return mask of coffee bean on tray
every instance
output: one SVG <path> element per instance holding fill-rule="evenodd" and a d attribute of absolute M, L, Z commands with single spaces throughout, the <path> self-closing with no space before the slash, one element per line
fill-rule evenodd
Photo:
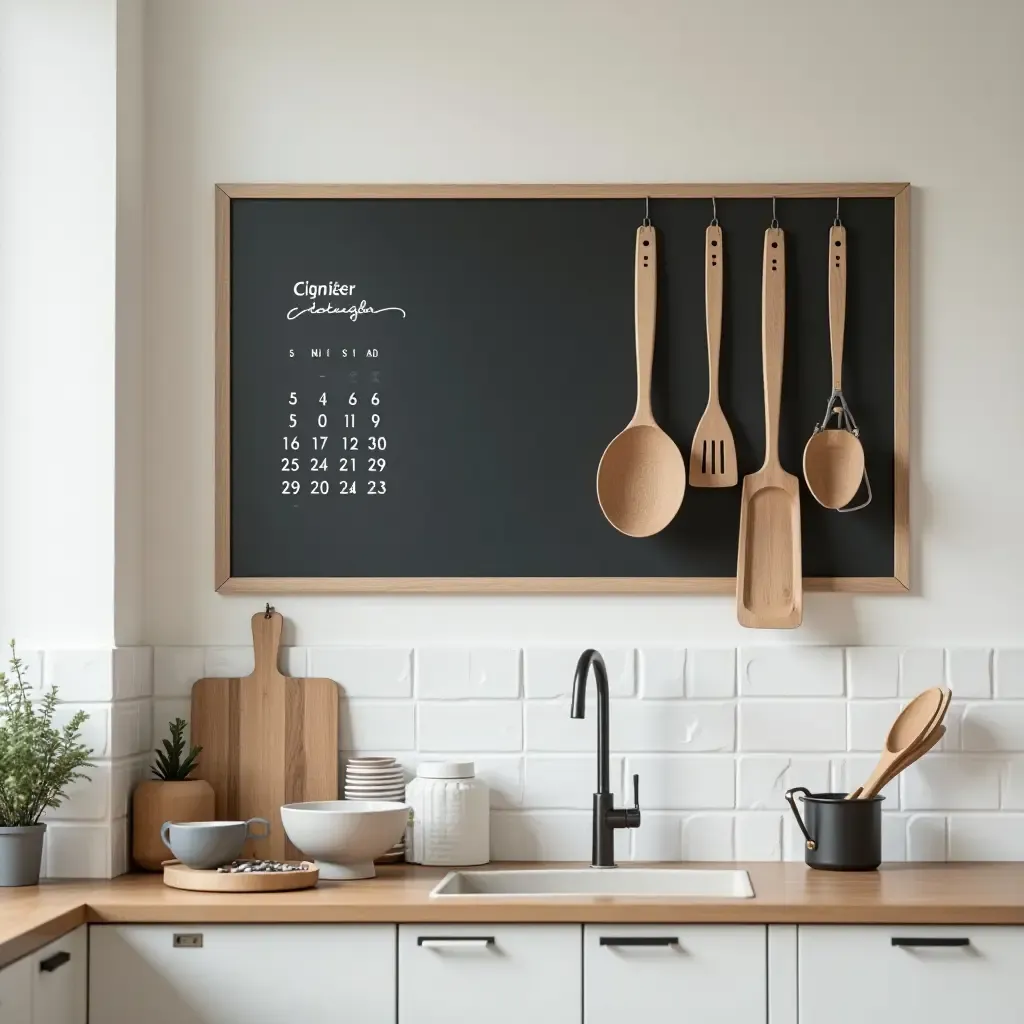
<path fill-rule="evenodd" d="M 239 859 L 216 869 L 220 873 L 281 873 L 294 872 L 303 870 L 303 864 L 266 860 Z"/>

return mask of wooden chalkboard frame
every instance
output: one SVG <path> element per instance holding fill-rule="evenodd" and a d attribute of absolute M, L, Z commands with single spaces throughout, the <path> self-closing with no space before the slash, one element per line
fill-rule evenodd
<path fill-rule="evenodd" d="M 329 198 L 544 198 L 548 199 L 597 198 L 893 198 L 894 204 L 894 491 L 893 576 L 870 577 L 805 577 L 804 584 L 808 591 L 858 593 L 907 593 L 910 589 L 909 433 L 910 421 L 910 184 L 897 183 L 681 184 L 430 185 L 220 184 L 215 186 L 216 311 L 215 446 L 215 589 L 222 594 L 403 592 L 494 593 L 656 593 L 727 594 L 736 591 L 733 577 L 357 577 L 236 577 L 231 575 L 231 322 L 231 200 L 238 198 L 324 199 Z"/>

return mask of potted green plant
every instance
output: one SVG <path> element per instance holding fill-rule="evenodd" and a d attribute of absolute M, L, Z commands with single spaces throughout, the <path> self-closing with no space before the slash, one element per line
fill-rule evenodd
<path fill-rule="evenodd" d="M 14 639 L 10 643 L 11 678 L 0 671 L 0 886 L 20 886 L 38 884 L 46 824 L 39 821 L 46 809 L 59 807 L 67 795 L 67 787 L 76 780 L 90 778 L 79 770 L 90 766 L 91 750 L 79 742 L 81 728 L 88 716 L 82 711 L 76 712 L 61 730 L 52 723 L 59 702 L 57 688 L 52 686 L 39 702 L 33 702 L 24 664 L 17 656 Z"/>
<path fill-rule="evenodd" d="M 154 779 L 140 782 L 133 793 L 133 832 L 132 855 L 136 865 L 146 870 L 160 870 L 163 862 L 171 857 L 160 836 L 161 825 L 166 821 L 184 822 L 213 820 L 215 815 L 215 793 L 207 781 L 189 777 L 197 767 L 201 746 L 192 746 L 186 751 L 185 731 L 187 722 L 177 717 L 169 726 L 170 737 L 162 739 L 162 749 L 155 750 L 156 762 L 151 769 Z"/>

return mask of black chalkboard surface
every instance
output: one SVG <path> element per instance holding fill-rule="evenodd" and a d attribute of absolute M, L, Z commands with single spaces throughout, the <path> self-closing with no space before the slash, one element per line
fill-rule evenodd
<path fill-rule="evenodd" d="M 595 476 L 602 450 L 631 417 L 635 400 L 633 273 L 635 231 L 645 211 L 644 199 L 607 197 L 276 198 L 221 193 L 221 382 L 218 585 L 225 589 L 447 589 L 488 588 L 591 589 L 726 589 L 735 573 L 740 489 L 688 489 L 680 513 L 666 530 L 645 540 L 622 536 L 605 521 L 596 499 Z M 860 426 L 874 498 L 864 510 L 844 515 L 820 508 L 800 481 L 804 574 L 877 590 L 896 576 L 896 288 L 894 199 L 890 194 L 842 199 L 840 214 L 848 232 L 848 292 L 843 389 Z M 708 389 L 704 304 L 704 232 L 712 214 L 709 198 L 655 198 L 648 205 L 659 243 L 658 310 L 653 392 L 655 416 L 687 457 Z M 803 445 L 824 413 L 831 385 L 827 303 L 828 233 L 835 214 L 835 198 L 782 198 L 776 208 L 787 246 L 787 313 L 780 454 L 786 469 L 800 475 Z M 770 198 L 721 198 L 716 209 L 724 234 L 725 288 L 720 395 L 736 439 L 741 476 L 761 465 L 764 441 L 760 340 L 762 236 L 773 215 Z"/>

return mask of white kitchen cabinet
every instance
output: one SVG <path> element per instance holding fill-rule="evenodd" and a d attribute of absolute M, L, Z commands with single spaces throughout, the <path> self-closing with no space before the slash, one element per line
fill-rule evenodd
<path fill-rule="evenodd" d="M 587 925 L 584 930 L 584 1024 L 622 1024 L 629 1021 L 684 1021 L 695 1024 L 727 1021 L 731 1024 L 765 1024 L 767 1013 L 767 928 L 755 925 L 645 926 Z"/>
<path fill-rule="evenodd" d="M 86 1024 L 87 1016 L 88 938 L 84 925 L 51 943 L 27 957 L 31 976 L 31 1024 Z"/>
<path fill-rule="evenodd" d="M 90 932 L 89 1024 L 277 1024 L 292 1021 L 308 1024 L 335 1024 L 342 1021 L 364 1024 L 395 1024 L 395 953 L 396 929 L 394 925 L 195 925 L 94 925 Z"/>
<path fill-rule="evenodd" d="M 574 1024 L 579 1021 L 582 967 L 582 938 L 580 925 L 423 925 L 404 925 L 399 928 L 399 1024 Z"/>
<path fill-rule="evenodd" d="M 908 1024 L 919 1021 L 931 1024 L 962 1024 L 966 1021 L 982 1021 L 986 1024 L 1020 1024 L 1024 1017 L 1024 928 L 957 926 L 836 926 L 801 926 L 798 930 L 798 999 L 800 1024 Z"/>
<path fill-rule="evenodd" d="M 0 970 L 0 1024 L 26 1024 L 31 1021 L 32 957 L 26 957 Z"/>

